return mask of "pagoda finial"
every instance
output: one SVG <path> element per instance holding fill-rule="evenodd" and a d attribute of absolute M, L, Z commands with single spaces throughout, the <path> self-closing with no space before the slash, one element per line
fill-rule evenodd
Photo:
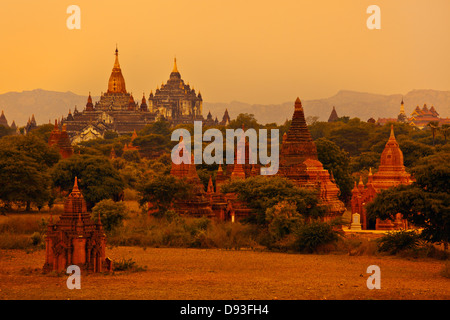
<path fill-rule="evenodd" d="M 177 66 L 176 57 L 174 57 L 174 67 L 172 72 L 178 72 Z"/>
<path fill-rule="evenodd" d="M 395 140 L 394 130 L 394 126 L 395 125 L 391 124 L 390 138 L 389 138 L 390 140 L 393 139 Z"/>
<path fill-rule="evenodd" d="M 75 180 L 73 188 L 74 191 L 75 189 L 78 190 L 78 181 L 77 176 L 75 176 Z"/>
<path fill-rule="evenodd" d="M 301 110 L 302 108 L 302 104 L 300 99 L 299 98 L 298 96 L 295 102 L 295 109 L 297 110 Z"/>

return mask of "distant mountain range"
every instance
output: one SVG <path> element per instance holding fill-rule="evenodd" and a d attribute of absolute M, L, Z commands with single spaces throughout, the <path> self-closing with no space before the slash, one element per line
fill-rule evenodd
<path fill-rule="evenodd" d="M 318 116 L 320 121 L 327 121 L 334 105 L 339 116 L 357 117 L 365 121 L 372 117 L 376 119 L 381 118 L 396 118 L 400 109 L 400 103 L 403 98 L 407 115 L 411 114 L 418 104 L 421 108 L 425 103 L 429 108 L 433 105 L 442 118 L 450 117 L 450 91 L 426 90 L 413 90 L 404 95 L 399 94 L 389 95 L 384 95 L 342 90 L 332 97 L 313 100 L 302 100 L 306 116 Z M 70 92 L 59 92 L 36 89 L 31 91 L 0 93 L 0 111 L 3 109 L 9 124 L 14 120 L 18 126 L 24 126 L 33 113 L 38 124 L 46 123 L 62 116 L 66 117 L 70 108 L 73 112 L 76 105 L 79 111 L 83 110 L 87 101 L 87 97 Z M 232 120 L 240 113 L 248 113 L 253 114 L 260 124 L 275 122 L 279 124 L 292 117 L 294 102 L 297 97 L 292 97 L 292 101 L 278 104 L 251 104 L 235 101 L 227 103 L 221 103 L 203 102 L 203 114 L 205 118 L 209 111 L 221 121 L 225 109 L 227 109 Z M 92 96 L 94 102 L 98 101 L 99 97 Z"/>

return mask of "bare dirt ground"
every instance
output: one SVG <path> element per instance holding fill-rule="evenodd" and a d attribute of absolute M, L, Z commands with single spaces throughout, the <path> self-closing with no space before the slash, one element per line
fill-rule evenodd
<path fill-rule="evenodd" d="M 450 280 L 440 275 L 443 265 L 442 261 L 427 259 L 415 260 L 393 257 L 336 255 L 309 255 L 248 251 L 152 248 L 120 247 L 107 249 L 107 256 L 115 260 L 132 258 L 139 266 L 146 267 L 146 271 L 134 272 L 115 272 L 111 274 L 95 274 L 81 275 L 81 290 L 69 290 L 66 285 L 68 275 L 42 274 L 41 270 L 45 257 L 44 249 L 28 253 L 22 250 L 0 250 L 0 299 L 104 299 L 197 300 L 262 299 L 266 300 L 339 299 L 450 299 Z M 368 265 L 378 265 L 381 269 L 381 289 L 368 290 L 365 282 L 369 276 L 366 272 Z"/>

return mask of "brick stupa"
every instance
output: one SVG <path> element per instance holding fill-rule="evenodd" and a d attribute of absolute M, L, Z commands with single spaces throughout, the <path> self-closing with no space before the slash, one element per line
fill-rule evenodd
<path fill-rule="evenodd" d="M 64 213 L 61 214 L 59 221 L 53 223 L 52 217 L 48 225 L 46 237 L 46 259 L 43 267 L 44 271 L 56 271 L 58 272 L 65 271 L 69 265 L 77 265 L 83 270 L 94 272 L 99 272 L 111 270 L 111 264 L 109 259 L 105 259 L 106 236 L 99 218 L 96 222 L 92 221 L 89 213 L 87 212 L 86 203 L 78 187 L 77 179 L 76 177 L 72 192 L 67 198 L 64 205 Z"/>
<path fill-rule="evenodd" d="M 323 164 L 318 159 L 317 150 L 307 126 L 301 101 L 298 97 L 295 102 L 295 107 L 291 125 L 286 135 L 283 136 L 283 143 L 281 147 L 279 169 L 278 174 L 290 179 L 300 187 L 317 190 L 319 199 L 319 205 L 326 207 L 326 215 L 324 220 L 327 221 L 340 216 L 345 212 L 345 207 L 342 201 L 338 198 L 340 191 L 333 178 L 328 171 L 323 168 Z"/>
<path fill-rule="evenodd" d="M 361 179 L 358 185 L 353 188 L 351 201 L 352 209 L 352 213 L 357 213 L 361 215 L 362 229 L 368 229 L 389 230 L 407 228 L 407 222 L 398 215 L 395 216 L 395 220 L 387 220 L 383 221 L 379 219 L 376 220 L 375 226 L 371 225 L 368 220 L 366 213 L 365 206 L 375 198 L 376 194 L 383 190 L 400 185 L 407 185 L 412 184 L 413 180 L 410 174 L 406 172 L 403 160 L 403 154 L 395 137 L 394 133 L 393 124 L 391 128 L 390 136 L 381 155 L 380 165 L 377 173 L 373 174 L 370 168 L 367 185 L 365 187 Z"/>
<path fill-rule="evenodd" d="M 61 155 L 63 159 L 69 158 L 73 153 L 73 148 L 71 144 L 71 142 L 66 130 L 66 126 L 64 124 L 61 131 L 59 129 L 58 122 L 59 121 L 55 120 L 55 125 L 50 135 L 48 144 L 52 147 L 56 147 Z"/>
<path fill-rule="evenodd" d="M 176 203 L 176 209 L 179 214 L 189 214 L 195 216 L 207 216 L 211 217 L 214 215 L 212 211 L 209 199 L 205 191 L 204 186 L 198 175 L 194 161 L 194 154 L 183 154 L 188 151 L 184 143 L 183 137 L 181 136 L 176 152 L 179 154 L 181 161 L 179 164 L 172 162 L 170 174 L 180 179 L 185 179 L 190 185 L 193 196 L 188 200 L 181 200 Z"/>

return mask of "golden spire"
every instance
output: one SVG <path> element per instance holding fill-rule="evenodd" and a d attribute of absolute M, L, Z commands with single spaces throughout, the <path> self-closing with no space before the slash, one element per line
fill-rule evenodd
<path fill-rule="evenodd" d="M 176 59 L 176 57 L 174 57 L 174 67 L 172 72 L 174 72 L 178 73 Z"/>
<path fill-rule="evenodd" d="M 391 126 L 390 136 L 389 140 L 395 140 L 394 130 L 394 126 L 392 123 Z"/>
<path fill-rule="evenodd" d="M 123 76 L 121 70 L 118 58 L 118 50 L 116 45 L 115 56 L 115 61 L 110 78 L 109 77 L 108 88 L 108 93 L 126 93 L 125 81 Z"/>

